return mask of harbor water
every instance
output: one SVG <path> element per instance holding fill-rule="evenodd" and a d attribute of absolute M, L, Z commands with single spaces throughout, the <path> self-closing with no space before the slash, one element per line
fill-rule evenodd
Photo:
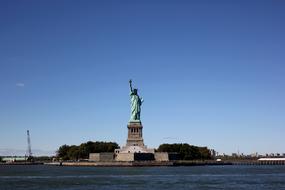
<path fill-rule="evenodd" d="M 257 165 L 248 166 L 250 165 L 204 166 L 182 167 L 64 167 L 56 166 L 34 165 L 27 166 L 23 165 L 0 165 L 0 190 L 25 190 L 29 189 L 38 190 L 100 190 L 108 190 L 135 189 L 139 190 L 144 189 L 170 190 L 185 189 L 199 189 L 203 190 L 208 189 L 229 189 L 233 190 L 237 189 L 256 190 L 264 189 L 268 190 L 272 189 L 285 190 L 285 165 L 262 165 L 256 166 Z"/>

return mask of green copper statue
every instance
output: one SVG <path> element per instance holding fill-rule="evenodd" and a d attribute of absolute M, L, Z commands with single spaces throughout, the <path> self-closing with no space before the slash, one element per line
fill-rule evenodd
<path fill-rule="evenodd" d="M 131 114 L 130 121 L 140 121 L 141 105 L 142 105 L 143 99 L 139 97 L 137 91 L 138 91 L 137 89 L 133 89 L 132 84 L 132 80 L 129 81 L 130 87 L 131 104 Z"/>

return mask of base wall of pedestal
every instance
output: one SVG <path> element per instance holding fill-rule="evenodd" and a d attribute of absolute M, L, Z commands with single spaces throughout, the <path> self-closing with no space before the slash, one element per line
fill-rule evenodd
<path fill-rule="evenodd" d="M 102 153 L 90 153 L 89 156 L 89 161 L 102 161 L 100 162 L 104 161 L 102 162 L 106 161 L 104 162 L 109 161 L 114 161 L 114 155 L 115 157 L 114 153 L 104 152 L 100 152 Z"/>
<path fill-rule="evenodd" d="M 153 153 L 119 153 L 118 155 L 117 153 L 115 160 L 118 161 L 125 161 L 123 162 L 132 161 L 151 161 L 155 160 L 154 155 Z"/>
<path fill-rule="evenodd" d="M 156 161 L 169 161 L 169 154 L 166 152 L 156 152 L 154 155 Z"/>
<path fill-rule="evenodd" d="M 118 153 L 120 154 L 116 154 L 116 156 L 115 160 L 118 161 L 134 161 L 134 153 Z"/>

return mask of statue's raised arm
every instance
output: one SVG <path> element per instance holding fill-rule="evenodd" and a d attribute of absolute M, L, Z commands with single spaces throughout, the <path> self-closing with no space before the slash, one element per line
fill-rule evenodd
<path fill-rule="evenodd" d="M 129 83 L 130 87 L 130 91 L 133 92 L 132 84 L 132 80 L 130 78 Z"/>

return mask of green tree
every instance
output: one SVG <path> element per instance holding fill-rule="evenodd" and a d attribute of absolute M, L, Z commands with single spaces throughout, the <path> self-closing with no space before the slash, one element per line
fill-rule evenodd
<path fill-rule="evenodd" d="M 105 142 L 95 141 L 97 142 L 88 141 L 88 142 L 80 144 L 79 146 L 74 145 L 70 146 L 68 145 L 64 145 L 60 146 L 57 152 L 57 157 L 63 160 L 70 160 L 87 159 L 89 158 L 89 154 L 91 153 L 110 152 L 114 152 L 115 149 L 119 148 L 118 144 L 114 142 Z"/>
<path fill-rule="evenodd" d="M 68 160 L 69 159 L 68 154 L 68 152 L 70 148 L 70 146 L 69 146 L 65 144 L 65 145 L 60 146 L 57 152 L 57 157 L 61 158 L 63 160 Z"/>
<path fill-rule="evenodd" d="M 78 160 L 79 158 L 79 147 L 75 145 L 71 145 L 73 146 L 70 146 L 69 151 L 68 149 L 67 155 L 70 161 L 71 160 Z"/>
<path fill-rule="evenodd" d="M 175 143 L 175 144 L 161 144 L 157 150 L 159 152 L 174 152 L 179 153 L 182 160 L 186 160 L 203 159 L 209 159 L 211 158 L 210 154 L 210 150 L 206 147 L 201 147 L 190 145 L 186 143 L 180 144 Z"/>

